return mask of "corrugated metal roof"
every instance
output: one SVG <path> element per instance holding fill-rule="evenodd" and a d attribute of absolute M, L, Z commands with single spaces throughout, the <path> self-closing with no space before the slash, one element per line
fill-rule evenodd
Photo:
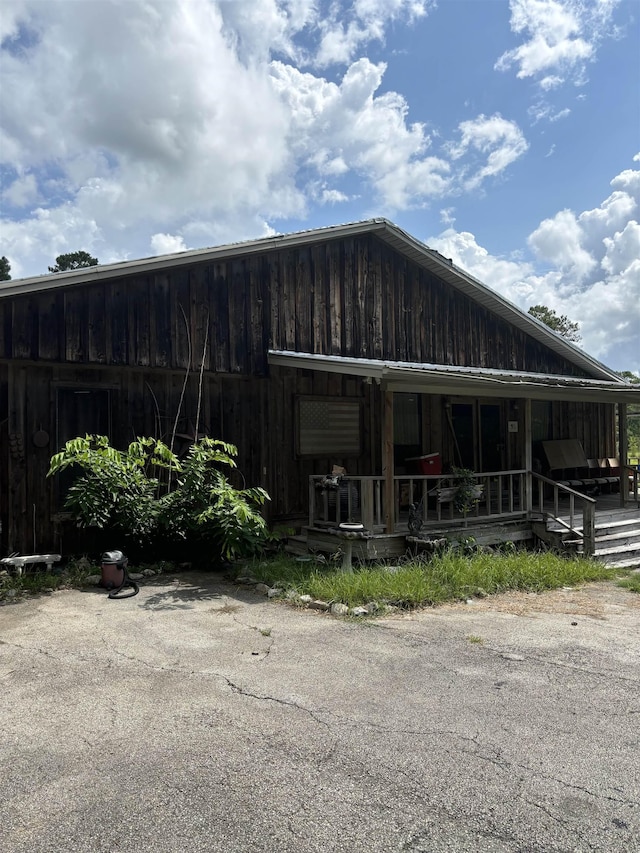
<path fill-rule="evenodd" d="M 390 246 L 422 267 L 430 271 L 470 298 L 594 377 L 625 384 L 616 373 L 562 337 L 444 257 L 384 218 L 376 218 L 360 222 L 331 226 L 226 245 L 85 268 L 78 270 L 15 280 L 0 284 L 0 298 L 57 288 L 70 287 L 192 264 L 219 261 L 235 257 L 302 245 L 320 240 L 336 239 L 368 233 L 374 233 Z"/>
<path fill-rule="evenodd" d="M 462 396 L 484 396 L 529 399 L 560 399 L 605 402 L 640 402 L 640 388 L 619 379 L 615 381 L 482 368 L 391 361 L 322 355 L 289 351 L 270 350 L 268 354 L 269 363 L 278 366 L 334 372 L 382 381 L 392 390 L 419 391 Z"/>

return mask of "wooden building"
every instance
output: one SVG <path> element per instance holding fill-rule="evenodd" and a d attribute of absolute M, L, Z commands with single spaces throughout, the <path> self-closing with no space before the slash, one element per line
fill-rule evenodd
<path fill-rule="evenodd" d="M 68 549 L 58 484 L 46 477 L 50 456 L 72 437 L 88 433 L 106 433 L 118 447 L 143 434 L 169 439 L 177 415 L 180 441 L 193 437 L 201 382 L 200 432 L 238 445 L 240 469 L 247 484 L 265 486 L 272 498 L 269 510 L 272 521 L 312 526 L 341 502 L 316 485 L 336 465 L 344 467 L 355 490 L 348 490 L 349 512 L 383 535 L 402 528 L 405 507 L 420 494 L 436 494 L 443 481 L 414 459 L 433 453 L 445 474 L 453 464 L 484 474 L 484 497 L 489 517 L 529 517 L 534 509 L 536 475 L 550 473 L 540 443 L 550 440 L 576 439 L 588 459 L 625 458 L 625 405 L 639 394 L 612 371 L 389 222 L 377 220 L 2 283 L 0 287 L 0 506 L 3 552 Z M 443 509 L 425 504 L 425 524 L 432 510 L 441 522 Z"/>

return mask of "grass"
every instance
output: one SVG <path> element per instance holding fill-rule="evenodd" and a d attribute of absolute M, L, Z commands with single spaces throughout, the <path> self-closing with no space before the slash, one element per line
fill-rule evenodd
<path fill-rule="evenodd" d="M 49 572 L 45 570 L 35 571 L 28 569 L 23 571 L 22 575 L 7 571 L 0 576 L 0 600 L 27 594 L 28 595 L 47 593 L 61 588 L 80 587 L 86 582 L 86 577 L 99 571 L 82 560 L 72 560 L 64 568 Z"/>
<path fill-rule="evenodd" d="M 413 560 L 392 568 L 381 566 L 356 568 L 352 574 L 342 573 L 330 565 L 304 563 L 282 556 L 267 562 L 254 563 L 250 571 L 253 577 L 286 592 L 295 589 L 299 595 L 307 594 L 328 602 L 341 602 L 353 607 L 374 601 L 391 603 L 406 608 L 439 604 L 447 601 L 494 594 L 511 589 L 537 591 L 575 585 L 586 582 L 614 578 L 615 573 L 601 564 L 581 558 L 567 558 L 548 552 L 478 553 L 468 556 L 452 550 L 427 560 Z"/>
<path fill-rule="evenodd" d="M 633 574 L 618 583 L 618 586 L 628 589 L 633 592 L 640 593 L 640 574 Z"/>

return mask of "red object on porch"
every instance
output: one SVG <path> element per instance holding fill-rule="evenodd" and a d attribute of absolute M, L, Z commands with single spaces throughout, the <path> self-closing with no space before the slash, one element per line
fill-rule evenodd
<path fill-rule="evenodd" d="M 417 469 L 418 473 L 426 475 L 441 475 L 442 471 L 442 463 L 440 453 L 436 452 L 417 457 L 414 457 L 406 459 L 406 463 L 412 463 Z"/>

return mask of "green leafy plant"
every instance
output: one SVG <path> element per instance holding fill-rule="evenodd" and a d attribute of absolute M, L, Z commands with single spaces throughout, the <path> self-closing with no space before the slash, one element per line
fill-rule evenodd
<path fill-rule="evenodd" d="M 460 467 L 452 467 L 452 474 L 454 481 L 455 491 L 453 497 L 453 503 L 455 510 L 465 515 L 472 510 L 482 494 L 482 487 L 477 483 L 475 474 L 471 469 Z"/>
<path fill-rule="evenodd" d="M 81 471 L 66 495 L 65 507 L 82 527 L 108 528 L 120 531 L 136 543 L 144 545 L 156 540 L 171 541 L 182 540 L 192 547 L 210 549 L 212 555 L 226 559 L 256 553 L 268 539 L 267 525 L 259 509 L 270 497 L 261 487 L 237 489 L 229 481 L 220 467 L 236 468 L 237 447 L 219 440 L 204 437 L 193 444 L 184 459 L 180 459 L 161 441 L 151 438 L 138 438 L 123 451 L 112 448 L 106 436 L 87 436 L 69 441 L 62 451 L 52 457 L 48 474 L 52 476 L 74 465 Z"/>

